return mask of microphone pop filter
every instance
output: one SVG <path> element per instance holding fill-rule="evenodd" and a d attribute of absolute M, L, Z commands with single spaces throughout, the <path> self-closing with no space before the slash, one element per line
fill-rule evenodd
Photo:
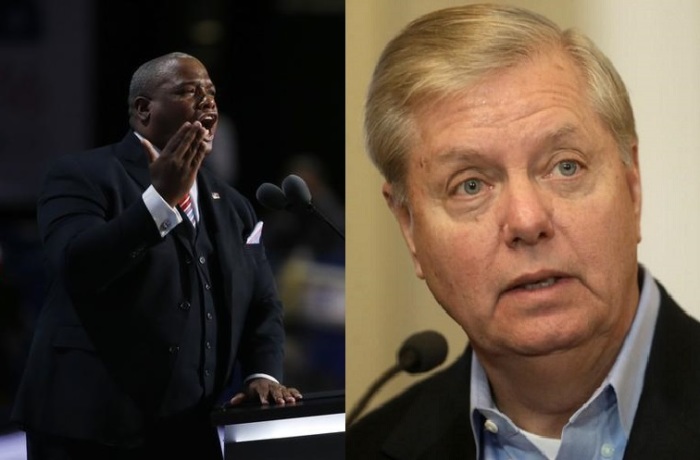
<path fill-rule="evenodd" d="M 417 373 L 426 372 L 433 369 L 443 363 L 446 358 L 448 351 L 448 347 L 447 342 L 443 335 L 435 331 L 427 330 L 411 335 L 403 344 L 398 353 L 398 365 L 405 371 L 411 373 Z"/>
<path fill-rule="evenodd" d="M 256 192 L 256 197 L 259 203 L 268 208 L 274 210 L 284 210 L 289 208 L 290 204 L 286 197 L 284 192 L 276 185 L 269 183 L 263 183 L 258 188 Z"/>
<path fill-rule="evenodd" d="M 311 203 L 311 199 L 312 199 L 310 191 L 306 183 L 301 177 L 292 174 L 285 178 L 282 183 L 282 189 L 287 198 L 291 203 L 296 205 L 298 204 L 306 206 Z"/>

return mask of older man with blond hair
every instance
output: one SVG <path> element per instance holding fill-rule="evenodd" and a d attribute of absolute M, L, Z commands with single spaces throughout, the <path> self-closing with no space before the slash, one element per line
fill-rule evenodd
<path fill-rule="evenodd" d="M 437 301 L 470 338 L 470 346 L 453 365 L 414 387 L 352 426 L 348 436 L 348 458 L 365 459 L 624 459 L 700 458 L 700 324 L 685 314 L 636 257 L 640 238 L 641 188 L 634 117 L 626 88 L 612 64 L 588 38 L 576 30 L 562 30 L 543 16 L 509 6 L 471 5 L 433 12 L 414 21 L 387 45 L 375 70 L 366 105 L 366 131 L 369 154 L 386 180 L 382 192 L 400 227 L 419 278 L 424 279 Z"/>

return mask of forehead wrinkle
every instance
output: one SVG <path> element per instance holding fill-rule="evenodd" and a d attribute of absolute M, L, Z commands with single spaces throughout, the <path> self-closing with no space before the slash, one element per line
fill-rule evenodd
<path fill-rule="evenodd" d="M 486 79 L 466 89 L 463 94 L 463 105 L 459 110 L 469 112 L 474 127 L 506 127 L 537 116 L 543 112 L 561 109 L 578 113 L 588 107 L 592 108 L 589 101 L 579 93 L 586 88 L 576 72 L 564 72 L 556 77 L 550 86 L 544 87 L 538 82 L 532 82 L 531 74 L 541 73 L 541 69 L 536 69 L 532 72 L 528 71 L 528 65 L 524 64 L 507 70 L 503 74 L 497 75 L 496 80 Z M 525 83 L 520 82 L 523 72 L 530 73 Z"/>
<path fill-rule="evenodd" d="M 582 133 L 580 128 L 574 124 L 568 122 L 556 128 L 542 131 L 534 136 L 535 145 L 556 145 L 564 143 L 567 141 L 578 139 Z"/>

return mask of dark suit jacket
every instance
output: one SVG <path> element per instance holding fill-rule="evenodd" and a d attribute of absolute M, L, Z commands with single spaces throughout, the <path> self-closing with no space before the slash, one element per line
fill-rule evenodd
<path fill-rule="evenodd" d="M 193 258 L 177 240 L 184 237 L 182 224 L 162 239 L 140 195 L 151 184 L 146 154 L 132 131 L 120 143 L 60 158 L 50 170 L 38 203 L 38 224 L 43 241 L 51 283 L 47 299 L 40 316 L 12 418 L 26 428 L 64 436 L 127 444 L 138 438 L 143 426 L 156 416 L 169 379 L 189 311 L 180 307 L 189 294 L 189 279 L 195 276 Z M 239 359 L 244 376 L 257 371 L 281 378 L 284 337 L 281 306 L 262 244 L 250 245 L 245 243 L 257 220 L 250 203 L 233 189 L 202 169 L 198 175 L 199 205 L 215 245 L 222 275 L 224 308 L 218 315 L 220 330 L 228 333 L 231 360 L 225 364 L 226 381 L 232 372 L 233 358 Z"/>
<path fill-rule="evenodd" d="M 624 457 L 631 460 L 688 459 L 700 459 L 700 324 L 684 312 L 661 286 L 661 304 L 639 404 Z M 347 437 L 347 459 L 352 460 L 392 459 L 399 460 L 458 460 L 477 459 L 477 454 L 472 432 L 469 410 L 471 349 L 467 348 L 465 354 L 448 368 L 417 384 L 381 408 L 369 414 L 350 428 Z"/>

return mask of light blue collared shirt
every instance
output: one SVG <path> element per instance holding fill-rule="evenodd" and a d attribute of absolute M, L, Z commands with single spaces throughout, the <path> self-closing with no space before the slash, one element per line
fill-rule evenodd
<path fill-rule="evenodd" d="M 660 303 L 660 292 L 650 272 L 642 266 L 644 277 L 637 312 L 620 351 L 607 377 L 591 397 L 570 419 L 564 427 L 556 459 L 576 460 L 581 459 L 622 459 L 639 401 Z M 473 433 L 482 460 L 545 460 L 550 458 L 530 441 L 524 432 L 497 408 L 493 400 L 486 374 L 475 353 L 472 356 L 470 407 Z"/>

